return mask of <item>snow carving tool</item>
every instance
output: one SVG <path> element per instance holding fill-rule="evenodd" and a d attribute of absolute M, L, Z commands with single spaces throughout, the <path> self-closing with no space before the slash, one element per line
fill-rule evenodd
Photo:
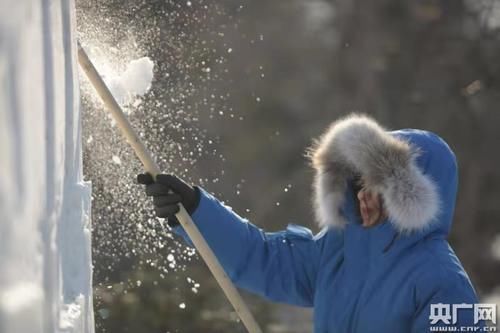
<path fill-rule="evenodd" d="M 183 206 L 180 204 L 180 210 L 176 215 L 177 218 L 220 286 L 249 333 L 262 333 L 262 331 L 239 293 L 225 272 L 215 255 Z M 117 126 L 133 149 L 147 171 L 154 177 L 162 172 L 154 160 L 150 152 L 132 127 L 126 116 L 108 88 L 86 53 L 78 41 L 78 61 L 82 69 L 100 97 L 115 121 Z"/>

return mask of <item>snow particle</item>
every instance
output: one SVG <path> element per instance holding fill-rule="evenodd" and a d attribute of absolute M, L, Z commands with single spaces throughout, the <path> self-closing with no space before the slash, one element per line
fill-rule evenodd
<path fill-rule="evenodd" d="M 121 165 L 121 160 L 118 156 L 114 155 L 112 158 L 113 163 L 118 164 L 116 165 Z"/>

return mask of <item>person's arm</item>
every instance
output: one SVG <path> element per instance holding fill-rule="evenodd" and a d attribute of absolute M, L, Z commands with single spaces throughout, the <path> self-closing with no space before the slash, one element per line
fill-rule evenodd
<path fill-rule="evenodd" d="M 315 238 L 309 229 L 291 224 L 286 230 L 273 233 L 267 233 L 242 218 L 205 191 L 201 190 L 201 199 L 198 207 L 192 216 L 193 220 L 222 264 L 227 273 L 237 286 L 258 294 L 275 301 L 304 306 L 312 306 L 318 265 L 320 258 L 320 246 L 321 238 Z M 175 227 L 176 232 L 189 239 L 181 227 Z"/>
<path fill-rule="evenodd" d="M 231 279 L 238 286 L 272 300 L 302 306 L 313 306 L 316 277 L 321 254 L 322 237 L 313 237 L 312 233 L 306 228 L 292 225 L 283 231 L 274 233 L 267 233 L 242 218 L 205 191 L 198 188 L 196 208 L 190 210 L 193 220 Z M 158 191 L 160 187 L 156 186 L 146 190 L 148 194 L 154 197 L 155 203 L 169 202 L 170 206 L 156 206 L 157 215 L 161 217 L 169 217 L 169 223 L 173 228 L 175 232 L 181 235 L 190 242 L 182 227 L 176 223 L 171 214 L 175 212 L 175 208 L 171 204 L 175 198 L 171 195 L 159 195 L 166 192 Z M 181 188 L 173 191 L 178 193 L 187 190 Z M 193 207 L 188 200 L 187 206 Z M 159 182 L 165 181 L 161 176 Z M 178 185 L 174 180 L 174 188 Z M 170 192 L 173 187 L 169 184 Z M 142 184 L 146 182 L 139 180 Z"/>

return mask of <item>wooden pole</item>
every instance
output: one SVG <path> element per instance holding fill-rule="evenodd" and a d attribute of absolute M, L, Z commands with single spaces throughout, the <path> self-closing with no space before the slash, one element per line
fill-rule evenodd
<path fill-rule="evenodd" d="M 175 215 L 212 273 L 249 333 L 262 333 L 262 331 L 237 290 L 227 275 L 213 252 L 185 209 L 181 203 L 180 211 Z M 132 127 L 126 116 L 92 63 L 82 46 L 78 42 L 78 60 L 81 67 L 115 121 L 124 136 L 129 143 L 144 166 L 145 170 L 155 177 L 162 172 L 161 171 L 147 148 Z"/>

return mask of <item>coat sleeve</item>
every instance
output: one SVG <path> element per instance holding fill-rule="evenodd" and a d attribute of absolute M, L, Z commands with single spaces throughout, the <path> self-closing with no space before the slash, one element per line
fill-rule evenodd
<path fill-rule="evenodd" d="M 474 305 L 478 303 L 476 295 L 468 277 L 463 271 L 444 271 L 438 267 L 435 269 L 440 272 L 439 276 L 429 274 L 430 278 L 422 280 L 416 290 L 416 295 L 417 311 L 412 326 L 411 333 L 432 332 L 442 332 L 437 327 L 444 327 L 444 331 L 450 331 L 454 329 L 461 331 L 461 327 L 478 327 L 477 331 L 484 326 L 484 321 L 474 322 Z M 457 316 L 453 315 L 453 308 L 455 304 Z M 456 318 L 455 323 L 453 318 Z"/>
<path fill-rule="evenodd" d="M 309 229 L 291 224 L 284 232 L 267 233 L 242 218 L 232 211 L 230 207 L 224 205 L 211 195 L 200 188 L 201 196 L 199 206 L 192 216 L 194 222 L 219 260 L 228 275 L 237 286 L 275 301 L 301 306 L 312 306 L 314 294 L 316 277 L 320 258 L 320 249 L 321 237 L 314 237 Z M 188 243 L 192 244 L 182 227 L 176 227 L 174 231 L 185 238 Z"/>

